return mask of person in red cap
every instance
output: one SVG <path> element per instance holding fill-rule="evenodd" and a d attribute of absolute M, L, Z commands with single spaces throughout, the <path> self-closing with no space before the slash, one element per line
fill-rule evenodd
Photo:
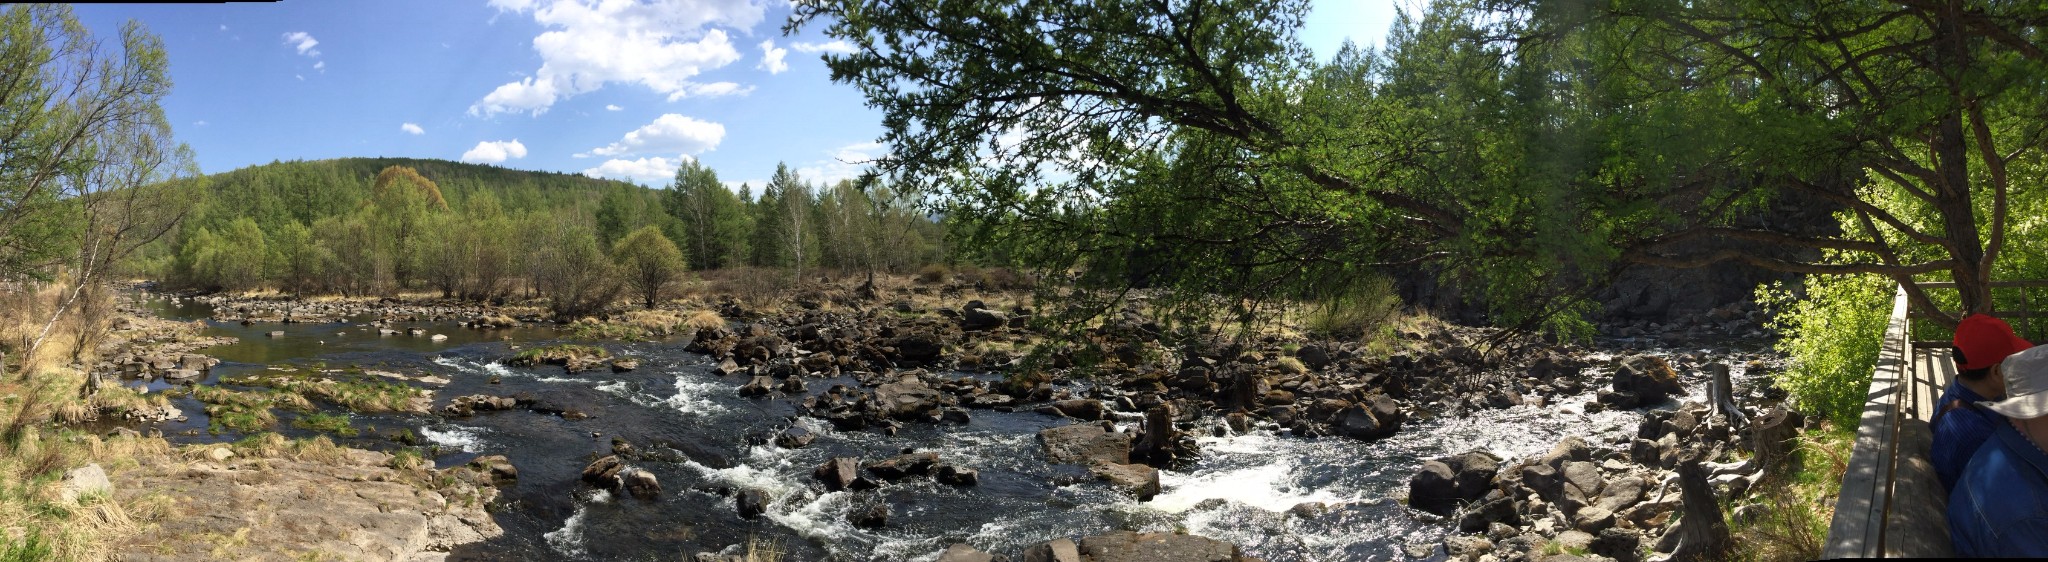
<path fill-rule="evenodd" d="M 1979 402 L 2001 399 L 2006 395 L 2005 380 L 2001 365 L 2010 355 L 2033 347 L 2030 343 L 2016 335 L 2006 322 L 1986 314 L 1972 314 L 1963 318 L 1956 329 L 1953 342 L 1954 358 L 1959 368 L 1958 376 L 1948 384 L 1936 403 L 1936 412 L 1930 423 L 1933 435 L 1930 458 L 1946 491 L 1953 491 L 1957 481 L 1971 458 L 2005 419 L 1996 412 L 1977 406 Z"/>
<path fill-rule="evenodd" d="M 1999 425 L 1971 458 L 1951 494 L 1946 509 L 1954 552 L 1963 557 L 2009 557 L 2048 558 L 2048 453 L 2043 452 L 2048 446 L 2048 346 L 2014 353 L 1999 364 L 2007 395 L 2002 401 L 1978 403 L 1981 408 L 2002 415 Z"/>

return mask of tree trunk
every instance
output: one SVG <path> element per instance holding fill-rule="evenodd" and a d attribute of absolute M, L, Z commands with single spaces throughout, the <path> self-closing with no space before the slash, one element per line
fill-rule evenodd
<path fill-rule="evenodd" d="M 1706 473 L 1702 466 L 1700 453 L 1693 451 L 1684 454 L 1679 463 L 1678 472 L 1683 514 L 1679 527 L 1671 532 L 1681 533 L 1677 547 L 1672 551 L 1670 559 L 1675 561 L 1692 560 L 1718 560 L 1727 549 L 1730 541 L 1729 531 Z"/>
<path fill-rule="evenodd" d="M 1939 182 L 1934 187 L 1935 205 L 1942 218 L 1945 238 L 1951 243 L 1952 273 L 1960 294 L 1963 314 L 1988 312 L 1992 309 L 1987 264 L 1983 264 L 1984 248 L 1976 222 L 1976 212 L 1972 201 L 1967 138 L 1964 128 L 1964 113 L 1967 103 L 1957 84 L 1970 64 L 1966 37 L 1961 28 L 1959 6 L 1951 4 L 1940 7 L 1934 27 L 1934 40 L 1937 44 L 1935 68 L 1949 84 L 1950 107 L 1937 124 L 1931 148 Z"/>

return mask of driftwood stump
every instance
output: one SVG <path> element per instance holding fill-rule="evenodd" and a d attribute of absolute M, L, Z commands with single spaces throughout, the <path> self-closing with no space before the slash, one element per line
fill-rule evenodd
<path fill-rule="evenodd" d="M 1237 409 L 1247 412 L 1256 412 L 1263 398 L 1262 393 L 1259 389 L 1263 382 L 1258 374 L 1249 368 L 1239 368 L 1233 374 L 1230 395 Z"/>
<path fill-rule="evenodd" d="M 1702 457 L 1697 451 L 1684 453 L 1678 464 L 1678 472 L 1683 516 L 1677 527 L 1669 532 L 1681 535 L 1669 559 L 1676 561 L 1721 559 L 1729 546 L 1730 534 L 1705 470 L 1701 465 Z"/>
<path fill-rule="evenodd" d="M 1171 466 L 1175 459 L 1175 442 L 1178 438 L 1178 432 L 1173 424 L 1175 413 L 1172 404 L 1160 404 L 1147 410 L 1145 419 L 1131 455 L 1133 460 L 1157 467 Z"/>
<path fill-rule="evenodd" d="M 1759 416 L 1752 425 L 1750 432 L 1754 456 L 1763 471 L 1770 475 L 1783 475 L 1786 463 L 1794 449 L 1800 423 L 1790 411 L 1781 406 L 1775 406 Z"/>
<path fill-rule="evenodd" d="M 1708 387 L 1708 397 L 1714 412 L 1729 420 L 1731 426 L 1739 427 L 1747 424 L 1748 420 L 1734 400 L 1733 388 L 1730 377 L 1730 368 L 1724 363 L 1711 363 L 1706 368 L 1711 377 Z"/>

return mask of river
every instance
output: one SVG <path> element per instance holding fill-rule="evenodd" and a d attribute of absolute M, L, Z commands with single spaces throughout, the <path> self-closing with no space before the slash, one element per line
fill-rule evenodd
<path fill-rule="evenodd" d="M 911 424 L 896 435 L 835 431 L 830 425 L 797 415 L 789 400 L 749 399 L 736 393 L 744 379 L 716 376 L 708 356 L 686 352 L 678 342 L 604 343 L 613 353 L 641 360 L 637 371 L 566 374 L 561 367 L 519 368 L 502 363 L 520 347 L 550 343 L 560 336 L 546 328 L 476 331 L 445 322 L 396 325 L 448 336 L 444 342 L 406 335 L 382 336 L 367 324 L 238 324 L 210 321 L 204 335 L 235 336 L 240 342 L 199 351 L 223 360 L 200 384 L 252 370 L 352 366 L 449 380 L 436 394 L 437 406 L 458 395 L 532 393 L 591 415 L 577 420 L 519 410 L 455 419 L 415 414 L 353 415 L 362 435 L 337 442 L 385 451 L 399 446 L 383 436 L 404 428 L 438 445 L 437 465 L 450 466 L 484 454 L 505 454 L 520 470 L 517 484 L 506 488 L 494 512 L 506 536 L 458 553 L 483 559 L 672 560 L 753 540 L 780 544 L 791 560 L 930 560 L 951 543 L 965 542 L 985 551 L 1015 555 L 1028 545 L 1058 537 L 1079 537 L 1115 530 L 1182 531 L 1240 544 L 1248 554 L 1276 562 L 1402 559 L 1405 545 L 1437 545 L 1453 525 L 1392 501 L 1423 460 L 1477 449 L 1510 459 L 1543 454 L 1563 437 L 1578 434 L 1597 446 L 1632 436 L 1641 414 L 1633 411 L 1581 412 L 1591 395 L 1554 400 L 1549 407 L 1516 406 L 1462 417 L 1413 420 L 1391 439 L 1369 443 L 1341 438 L 1299 439 L 1268 431 L 1218 436 L 1205 429 L 1200 459 L 1187 469 L 1162 472 L 1163 494 L 1143 503 L 1118 494 L 1077 468 L 1048 465 L 1034 438 L 1038 431 L 1070 422 L 1050 415 L 976 410 L 967 425 Z M 824 493 L 810 478 L 812 468 L 837 455 L 882 459 L 908 449 L 937 452 L 944 460 L 980 470 L 980 485 L 958 488 L 916 478 L 875 490 Z M 609 454 L 614 436 L 670 459 L 634 462 L 657 475 L 666 492 L 653 501 L 617 498 L 580 483 L 578 476 L 593 454 Z M 189 420 L 160 427 L 173 442 L 226 441 L 240 435 L 209 433 L 202 404 L 178 397 Z M 760 488 L 773 498 L 764 517 L 750 521 L 737 515 L 733 491 Z M 892 517 L 882 529 L 855 528 L 845 515 L 875 500 L 889 503 Z M 204 305 L 152 298 L 151 311 L 176 320 L 206 319 L 211 313 Z M 769 444 L 769 436 L 797 423 L 821 435 L 813 446 L 791 450 Z M 1327 512 L 1289 514 L 1290 508 L 1311 501 L 1332 506 Z M 289 427 L 293 414 L 280 411 L 280 431 L 292 436 L 311 435 Z M 812 381 L 811 393 L 854 380 Z M 161 390 L 165 382 L 128 382 Z"/>

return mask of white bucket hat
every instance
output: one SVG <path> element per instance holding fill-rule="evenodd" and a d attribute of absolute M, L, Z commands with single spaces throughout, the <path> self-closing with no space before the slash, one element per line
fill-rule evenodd
<path fill-rule="evenodd" d="M 2048 416 L 2048 346 L 2037 346 L 2006 357 L 2001 365 L 2006 387 L 2006 398 L 2002 400 L 1977 402 L 1982 406 L 2009 418 L 2026 419 Z"/>

